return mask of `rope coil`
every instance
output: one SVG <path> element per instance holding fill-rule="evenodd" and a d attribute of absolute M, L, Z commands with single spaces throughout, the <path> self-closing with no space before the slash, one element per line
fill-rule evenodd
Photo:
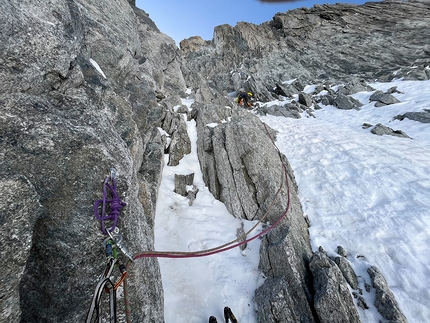
<path fill-rule="evenodd" d="M 103 199 L 97 200 L 94 204 L 94 217 L 101 222 L 101 230 L 103 234 L 108 235 L 108 232 L 111 233 L 114 231 L 117 225 L 119 216 L 122 208 L 126 206 L 126 203 L 122 202 L 116 191 L 116 170 L 113 168 L 111 168 L 111 174 L 108 176 L 106 178 L 103 185 Z M 113 221 L 111 228 L 106 229 L 106 221 Z M 110 199 L 107 198 L 108 194 L 106 189 L 109 189 L 111 193 L 112 198 Z M 110 211 L 107 216 L 106 213 L 107 206 L 109 206 Z M 101 210 L 99 210 L 100 203 L 101 205 L 102 203 Z"/>

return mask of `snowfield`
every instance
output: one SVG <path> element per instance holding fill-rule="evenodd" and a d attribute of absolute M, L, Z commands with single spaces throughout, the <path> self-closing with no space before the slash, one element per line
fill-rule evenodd
<path fill-rule="evenodd" d="M 368 99 L 373 92 L 362 92 L 352 95 L 365 105 L 359 110 L 340 110 L 328 105 L 314 112 L 315 118 L 304 115 L 301 119 L 267 116 L 259 118 L 278 132 L 276 144 L 289 160 L 294 171 L 304 212 L 310 221 L 311 246 L 315 252 L 321 245 L 330 256 L 337 256 L 337 246 L 342 245 L 348 252 L 348 258 L 359 277 L 361 287 L 372 282 L 366 270 L 371 265 L 377 266 L 384 275 L 409 323 L 430 323 L 430 262 L 428 253 L 430 242 L 430 125 L 410 120 L 392 120 L 396 115 L 430 108 L 430 81 L 399 81 L 369 84 L 376 89 L 384 91 L 393 86 L 403 93 L 392 94 L 402 102 L 377 108 Z M 164 289 L 166 323 L 196 323 L 207 322 L 210 315 L 216 316 L 219 322 L 223 322 L 223 307 L 229 305 L 239 322 L 256 323 L 253 293 L 264 280 L 258 269 L 259 239 L 248 244 L 247 249 L 242 252 L 237 248 L 221 254 L 195 259 L 159 259 Z M 165 165 L 157 205 L 155 229 L 155 246 L 157 250 L 191 251 L 214 247 L 236 238 L 236 230 L 242 226 L 241 221 L 232 217 L 221 202 L 215 200 L 204 184 L 197 158 L 195 121 L 188 121 L 188 132 L 193 144 L 192 153 L 182 159 L 179 166 L 171 167 Z M 174 193 L 174 173 L 185 174 L 195 172 L 194 182 L 200 190 L 192 206 L 188 206 L 188 200 Z M 390 136 L 377 136 L 362 127 L 363 123 L 375 124 L 380 123 L 395 130 L 401 130 L 413 139 Z M 374 295 L 363 291 L 369 310 L 359 310 L 362 321 L 376 323 L 381 317 L 373 305 Z M 245 232 L 254 222 L 244 221 Z M 304 90 L 310 92 L 314 87 L 309 86 Z M 184 100 L 184 104 L 190 105 L 192 101 Z"/>

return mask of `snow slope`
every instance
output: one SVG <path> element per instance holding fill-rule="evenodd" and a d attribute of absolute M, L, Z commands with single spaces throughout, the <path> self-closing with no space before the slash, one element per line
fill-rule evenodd
<path fill-rule="evenodd" d="M 314 112 L 316 118 L 291 119 L 269 116 L 260 119 L 278 131 L 277 145 L 288 158 L 294 170 L 304 211 L 311 223 L 310 232 L 313 251 L 322 245 L 329 255 L 336 256 L 336 247 L 341 244 L 349 253 L 349 258 L 362 284 L 371 282 L 366 270 L 371 265 L 376 265 L 385 276 L 400 306 L 410 323 L 430 322 L 430 263 L 427 252 L 430 241 L 430 124 L 424 124 L 406 119 L 401 121 L 391 119 L 398 114 L 430 108 L 430 81 L 397 81 L 389 83 L 375 83 L 370 86 L 384 91 L 395 85 L 404 94 L 394 94 L 402 103 L 378 108 L 369 102 L 370 92 L 357 93 L 353 96 L 365 104 L 360 110 L 339 110 L 329 105 Z M 224 253 L 203 258 L 175 260 L 159 258 L 164 290 L 166 323 L 194 323 L 207 322 L 210 315 L 216 316 L 219 322 L 223 322 L 223 307 L 229 305 L 240 322 L 253 323 L 256 319 L 252 298 L 255 289 L 263 282 L 258 267 L 258 238 L 242 253 L 237 248 Z M 197 158 L 195 122 L 188 123 L 188 132 L 192 142 L 192 153 L 182 159 L 179 166 L 171 167 L 165 165 L 159 195 L 155 225 L 155 246 L 157 250 L 185 251 L 206 249 L 236 238 L 236 231 L 241 225 L 241 221 L 232 217 L 223 204 L 216 200 L 204 185 Z M 198 186 L 199 192 L 193 206 L 188 206 L 188 200 L 174 193 L 174 173 L 185 174 L 195 172 L 194 183 Z M 412 139 L 375 135 L 360 126 L 365 122 L 375 125 L 381 123 L 394 129 L 406 132 Z M 370 309 L 360 313 L 363 322 L 377 322 L 380 317 L 373 305 L 373 295 L 363 292 Z M 245 230 L 254 224 L 245 220 Z M 184 100 L 184 104 L 190 105 L 191 101 Z"/>
<path fill-rule="evenodd" d="M 244 252 L 237 248 L 226 252 L 206 257 L 190 259 L 159 259 L 164 292 L 165 307 L 165 323 L 186 323 L 208 322 L 209 316 L 216 316 L 219 322 L 223 322 L 223 308 L 229 306 L 240 321 L 251 323 L 256 323 L 253 299 L 254 291 L 262 282 L 261 274 L 258 270 L 260 239 L 248 243 Z M 203 250 L 219 246 L 236 239 L 237 229 L 241 228 L 242 221 L 233 217 L 227 210 L 224 204 L 214 198 L 204 183 L 197 155 L 196 138 L 196 125 L 194 120 L 187 122 L 187 131 L 192 143 L 192 152 L 181 160 L 179 165 L 174 167 L 167 166 L 168 154 L 166 156 L 157 204 L 155 224 L 155 250 L 182 251 L 190 251 Z M 174 174 L 186 174 L 194 173 L 194 184 L 200 189 L 193 204 L 189 206 L 188 199 L 174 193 Z M 245 232 L 249 230 L 256 222 L 243 220 Z M 184 99 L 183 103 L 190 106 L 192 102 Z M 259 232 L 258 227 L 254 233 Z"/>
<path fill-rule="evenodd" d="M 402 103 L 376 108 L 368 101 L 372 92 L 362 92 L 352 96 L 365 104 L 360 110 L 340 110 L 328 105 L 315 112 L 316 118 L 289 119 L 277 117 L 262 117 L 261 119 L 279 132 L 277 145 L 288 158 L 294 170 L 299 189 L 299 195 L 305 214 L 309 217 L 311 242 L 314 251 L 322 245 L 329 255 L 336 256 L 336 248 L 340 244 L 350 252 L 349 259 L 362 278 L 370 284 L 370 279 L 366 272 L 368 265 L 375 265 L 382 271 L 402 310 L 411 323 L 430 322 L 430 262 L 428 252 L 430 241 L 430 125 L 408 120 L 392 120 L 394 116 L 411 111 L 420 111 L 424 108 L 430 109 L 430 81 L 395 81 L 397 82 L 369 84 L 374 88 L 384 91 L 393 86 L 405 94 L 394 94 Z M 393 129 L 405 131 L 412 139 L 389 136 L 378 136 L 361 127 L 364 122 L 375 125 L 381 123 Z M 363 321 L 366 322 L 365 314 L 361 313 Z"/>

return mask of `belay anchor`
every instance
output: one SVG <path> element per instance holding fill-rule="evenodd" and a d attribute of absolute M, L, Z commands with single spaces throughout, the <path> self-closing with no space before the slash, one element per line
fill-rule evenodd
<path fill-rule="evenodd" d="M 123 238 L 118 229 L 117 224 L 121 209 L 126 205 L 118 196 L 116 190 L 116 170 L 111 167 L 109 176 L 107 176 L 104 182 L 104 194 L 103 199 L 97 200 L 94 205 L 94 215 L 101 223 L 101 229 L 102 233 L 109 236 L 103 242 L 103 247 L 105 251 L 107 259 L 107 266 L 98 283 L 95 290 L 91 305 L 86 318 L 85 323 L 102 322 L 101 309 L 101 299 L 104 290 L 109 294 L 109 323 L 116 323 L 116 291 L 124 281 L 127 275 L 126 266 L 118 260 L 118 255 L 117 248 L 121 250 L 132 262 L 132 259 L 122 242 Z M 117 265 L 122 276 L 115 283 L 111 280 L 112 272 Z M 112 226 L 106 229 L 106 221 L 112 221 Z M 107 188 L 111 193 L 111 198 L 108 199 L 108 195 Z M 106 216 L 106 211 L 109 205 L 110 212 Z"/>
<path fill-rule="evenodd" d="M 110 323 L 116 323 L 116 290 L 121 285 L 127 275 L 126 266 L 118 261 L 115 242 L 110 239 L 105 242 L 106 255 L 108 260 L 106 268 L 97 285 L 95 291 L 89 311 L 85 323 L 100 322 L 102 318 L 100 314 L 101 302 L 101 298 L 104 290 L 109 293 L 109 306 L 110 310 L 109 313 Z M 115 283 L 112 282 L 110 278 L 113 270 L 117 264 L 121 273 L 121 278 Z"/>

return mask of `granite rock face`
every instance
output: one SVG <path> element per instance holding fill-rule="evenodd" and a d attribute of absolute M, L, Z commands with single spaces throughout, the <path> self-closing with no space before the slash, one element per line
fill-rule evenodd
<path fill-rule="evenodd" d="M 56 0 L 46 1 L 1 1 L 0 68 L 0 106 L 1 168 L 0 172 L 2 201 L 0 215 L 1 243 L 8 248 L 2 255 L 2 263 L 8 264 L 1 301 L 1 322 L 84 322 L 99 275 L 103 273 L 106 263 L 101 243 L 104 238 L 92 213 L 93 202 L 102 197 L 102 184 L 111 166 L 118 170 L 118 194 L 127 204 L 121 214 L 118 226 L 125 239 L 128 249 L 133 253 L 153 247 L 153 218 L 164 153 L 161 136 L 154 127 L 161 125 L 169 107 L 157 102 L 155 90 L 175 98 L 186 89 L 174 40 L 160 33 L 144 11 L 131 6 L 128 1 L 88 1 Z M 129 293 L 134 322 L 163 322 L 162 286 L 157 259 L 135 262 L 129 269 Z M 123 301 L 117 304 L 121 310 Z"/>
<path fill-rule="evenodd" d="M 272 224 L 278 221 L 281 215 L 288 209 L 288 215 L 263 239 L 260 251 L 260 268 L 266 277 L 265 283 L 257 291 L 255 301 L 257 305 L 259 322 L 282 322 L 286 316 L 291 322 L 298 318 L 303 322 L 315 322 L 311 306 L 311 278 L 308 271 L 308 266 L 311 255 L 307 226 L 297 195 L 293 172 L 285 157 L 280 155 L 272 142 L 276 135 L 256 117 L 239 107 L 227 107 L 216 105 L 195 105 L 195 113 L 198 132 L 198 152 L 205 181 L 213 194 L 224 203 L 229 211 L 236 217 L 251 220 L 264 218 Z M 279 284 L 282 286 L 283 293 L 289 296 L 281 297 L 272 289 Z M 278 315 L 269 314 L 280 310 Z"/>
<path fill-rule="evenodd" d="M 374 304 L 383 317 L 391 322 L 403 323 L 407 323 L 407 320 L 401 311 L 395 299 L 393 294 L 389 288 L 387 282 L 378 268 L 373 266 L 368 269 L 368 272 L 371 278 L 373 287 L 376 289 L 376 296 Z"/>
<path fill-rule="evenodd" d="M 19 322 L 22 311 L 19 302 L 19 285 L 24 273 L 23 269 L 29 258 L 31 245 L 32 235 L 36 221 L 43 211 L 43 207 L 40 203 L 40 197 L 37 193 L 35 187 L 23 176 L 14 176 L 2 179 L 0 183 L 0 242 L 3 247 L 0 254 L 3 264 L 3 277 L 1 281 L 2 289 L 0 299 L 0 310 L 2 321 L 9 322 Z"/>

